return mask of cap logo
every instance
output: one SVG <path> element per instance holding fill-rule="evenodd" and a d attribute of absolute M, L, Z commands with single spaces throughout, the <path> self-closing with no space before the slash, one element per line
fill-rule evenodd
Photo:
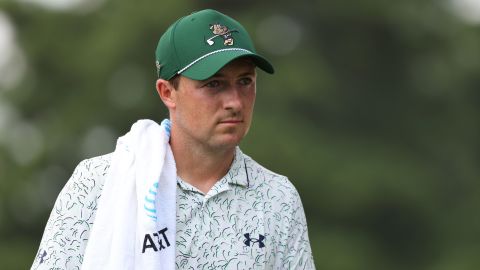
<path fill-rule="evenodd" d="M 160 76 L 160 73 L 161 65 L 158 60 L 155 62 L 155 63 L 157 70 L 157 75 Z"/>
<path fill-rule="evenodd" d="M 218 23 L 214 23 L 216 24 L 210 24 L 210 29 L 214 35 L 215 36 L 213 36 L 206 40 L 207 44 L 211 46 L 215 43 L 214 39 L 217 37 L 222 37 L 224 42 L 223 44 L 226 46 L 232 46 L 234 43 L 234 39 L 232 35 L 233 32 L 239 32 L 236 30 L 231 30 L 227 27 Z"/>

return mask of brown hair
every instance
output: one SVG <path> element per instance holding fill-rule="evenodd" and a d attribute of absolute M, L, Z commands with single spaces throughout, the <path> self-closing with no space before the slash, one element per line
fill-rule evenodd
<path fill-rule="evenodd" d="M 176 75 L 169 80 L 168 81 L 173 87 L 176 91 L 178 89 L 180 81 L 180 75 L 176 74 L 178 75 Z"/>

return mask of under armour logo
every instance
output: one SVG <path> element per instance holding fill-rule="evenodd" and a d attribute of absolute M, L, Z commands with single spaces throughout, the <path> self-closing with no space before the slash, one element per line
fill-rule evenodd
<path fill-rule="evenodd" d="M 245 238 L 244 242 L 246 246 L 250 246 L 254 244 L 254 243 L 258 243 L 259 247 L 261 248 L 265 247 L 265 245 L 263 241 L 265 240 L 265 236 L 261 234 L 259 234 L 259 238 L 252 238 L 250 237 L 250 233 L 246 233 L 245 235 L 244 233 Z"/>
<path fill-rule="evenodd" d="M 44 259 L 47 255 L 47 253 L 44 249 L 42 254 L 42 250 L 40 250 L 38 255 L 37 256 L 40 260 L 39 264 L 41 264 L 45 261 Z"/>

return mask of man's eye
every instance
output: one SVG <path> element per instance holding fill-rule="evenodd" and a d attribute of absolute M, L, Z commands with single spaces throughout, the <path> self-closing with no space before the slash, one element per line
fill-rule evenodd
<path fill-rule="evenodd" d="M 250 78 L 244 78 L 240 79 L 240 84 L 243 85 L 247 85 L 251 84 L 253 80 Z"/>
<path fill-rule="evenodd" d="M 205 86 L 211 88 L 215 88 L 220 86 L 220 82 L 217 80 L 212 80 L 205 84 Z"/>

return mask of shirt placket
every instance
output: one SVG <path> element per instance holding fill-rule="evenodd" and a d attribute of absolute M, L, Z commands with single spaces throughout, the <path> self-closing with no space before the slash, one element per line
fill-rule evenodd
<path fill-rule="evenodd" d="M 183 195 L 178 198 L 189 203 L 181 202 L 181 204 L 185 206 L 181 211 L 180 216 L 184 215 L 186 212 L 191 211 L 186 215 L 191 217 L 181 235 L 179 235 L 179 251 L 183 253 L 185 257 L 195 258 L 204 257 L 205 255 L 200 253 L 210 249 L 204 245 L 211 245 L 210 237 L 212 220 L 211 219 L 211 214 L 214 209 L 209 205 L 213 198 L 230 189 L 228 180 L 224 178 L 215 184 L 209 192 L 205 196 L 199 191 L 184 182 L 179 186 Z"/>

